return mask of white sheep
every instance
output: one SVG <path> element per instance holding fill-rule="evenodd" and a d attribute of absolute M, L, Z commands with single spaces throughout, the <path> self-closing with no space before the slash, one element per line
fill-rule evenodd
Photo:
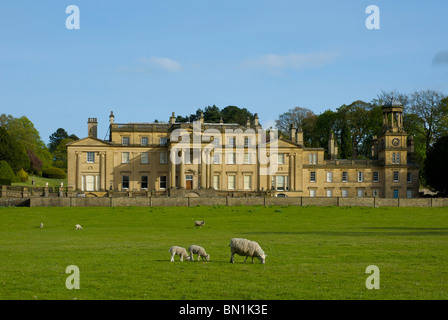
<path fill-rule="evenodd" d="M 75 230 L 81 230 L 84 229 L 80 226 L 82 225 L 77 224 L 75 226 Z"/>
<path fill-rule="evenodd" d="M 40 228 L 43 228 L 44 226 L 44 224 L 42 223 L 40 223 Z"/>
<path fill-rule="evenodd" d="M 254 256 L 260 260 L 263 265 L 265 262 L 266 255 L 257 242 L 246 239 L 238 238 L 232 238 L 229 245 L 231 248 L 231 257 L 230 262 L 234 264 L 234 259 L 233 257 L 235 253 L 241 256 L 247 256 L 243 263 L 245 263 L 248 257 L 252 257 L 252 264 L 253 262 Z"/>
<path fill-rule="evenodd" d="M 174 257 L 175 255 L 179 255 L 180 257 L 180 261 L 183 261 L 183 258 L 185 258 L 189 259 L 191 257 L 189 257 L 185 248 L 177 246 L 172 246 L 169 250 L 169 251 L 171 254 L 171 260 L 169 261 L 173 262 L 174 261 Z"/>
<path fill-rule="evenodd" d="M 198 262 L 200 259 L 201 256 L 203 260 L 209 261 L 210 257 L 210 255 L 206 253 L 205 249 L 202 247 L 195 245 L 191 245 L 188 250 L 190 254 L 190 260 L 193 261 L 194 261 L 194 254 L 198 254 Z"/>
<path fill-rule="evenodd" d="M 201 226 L 205 225 L 205 221 L 195 221 L 195 227 L 203 227 Z"/>

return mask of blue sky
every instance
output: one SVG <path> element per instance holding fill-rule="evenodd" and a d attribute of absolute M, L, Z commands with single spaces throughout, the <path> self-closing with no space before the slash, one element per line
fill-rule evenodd
<path fill-rule="evenodd" d="M 167 121 L 172 113 L 186 115 L 212 104 L 222 108 L 229 105 L 244 107 L 259 114 L 260 122 L 266 126 L 272 125 L 277 116 L 296 106 L 309 108 L 317 114 L 357 100 L 372 101 L 382 90 L 409 93 L 415 90 L 432 89 L 448 93 L 448 2 L 437 0 L 421 1 L 381 0 L 321 0 L 313 1 L 259 0 L 123 1 L 101 0 L 41 1 L 1 0 L 0 8 L 0 112 L 18 117 L 25 115 L 32 121 L 46 143 L 50 134 L 60 127 L 81 137 L 86 137 L 88 117 L 97 117 L 99 122 L 98 138 L 105 138 L 109 114 L 112 109 L 117 123 Z M 368 30 L 364 24 L 368 16 L 365 11 L 368 5 L 376 5 L 380 10 L 380 30 Z M 78 5 L 80 12 L 80 30 L 67 30 L 65 23 L 68 15 L 65 10 L 68 5 Z"/>

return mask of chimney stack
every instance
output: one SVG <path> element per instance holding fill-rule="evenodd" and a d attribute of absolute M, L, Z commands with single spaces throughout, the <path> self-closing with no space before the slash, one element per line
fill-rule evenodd
<path fill-rule="evenodd" d="M 298 128 L 296 132 L 296 143 L 300 145 L 303 145 L 304 141 L 303 140 L 303 132 L 301 128 Z"/>
<path fill-rule="evenodd" d="M 296 134 L 297 129 L 296 128 L 294 123 L 293 122 L 290 126 L 290 141 L 294 143 L 297 143 Z"/>
<path fill-rule="evenodd" d="M 112 110 L 109 117 L 110 123 L 111 126 L 114 122 L 114 117 L 113 112 Z"/>
<path fill-rule="evenodd" d="M 175 122 L 175 114 L 176 113 L 172 112 L 172 116 L 170 118 L 170 124 L 174 124 Z"/>
<path fill-rule="evenodd" d="M 331 160 L 337 159 L 336 158 L 336 153 L 335 144 L 334 133 L 332 132 L 330 136 L 330 138 L 328 142 L 328 153 Z"/>
<path fill-rule="evenodd" d="M 97 123 L 97 118 L 88 118 L 88 137 L 98 138 L 97 137 L 97 127 L 98 121 Z"/>

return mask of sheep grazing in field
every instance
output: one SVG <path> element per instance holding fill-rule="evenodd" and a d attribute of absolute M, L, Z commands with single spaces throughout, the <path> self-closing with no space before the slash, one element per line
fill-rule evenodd
<path fill-rule="evenodd" d="M 179 255 L 180 257 L 180 261 L 183 261 L 183 258 L 185 258 L 189 259 L 189 257 L 185 248 L 177 246 L 172 246 L 169 250 L 169 251 L 171 254 L 171 260 L 169 261 L 173 262 L 174 261 L 174 257 L 175 255 Z"/>
<path fill-rule="evenodd" d="M 44 226 L 44 224 L 42 223 L 40 223 L 40 228 L 43 228 Z"/>
<path fill-rule="evenodd" d="M 84 229 L 80 226 L 82 225 L 77 224 L 75 226 L 75 230 L 81 230 Z"/>
<path fill-rule="evenodd" d="M 263 265 L 265 262 L 266 255 L 257 242 L 246 239 L 238 238 L 232 238 L 229 245 L 231 248 L 231 257 L 230 262 L 234 264 L 234 255 L 235 253 L 241 256 L 247 256 L 243 263 L 245 263 L 248 257 L 251 257 L 253 262 L 254 257 L 258 258 Z"/>
<path fill-rule="evenodd" d="M 201 227 L 205 225 L 205 221 L 195 221 L 195 227 Z"/>
<path fill-rule="evenodd" d="M 196 245 L 191 245 L 188 250 L 190 254 L 190 260 L 193 261 L 194 261 L 194 254 L 197 254 L 198 256 L 198 262 L 200 259 L 201 256 L 203 260 L 209 261 L 210 257 L 210 255 L 206 253 L 205 249 L 201 247 Z"/>

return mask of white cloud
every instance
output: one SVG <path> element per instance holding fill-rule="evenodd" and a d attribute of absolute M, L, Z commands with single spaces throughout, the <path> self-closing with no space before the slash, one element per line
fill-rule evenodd
<path fill-rule="evenodd" d="M 169 58 L 163 57 L 157 57 L 153 56 L 151 57 L 147 57 L 141 58 L 141 61 L 145 64 L 152 68 L 162 69 L 165 70 L 172 72 L 176 72 L 182 70 L 182 68 L 181 64 L 176 61 Z"/>
<path fill-rule="evenodd" d="M 254 59 L 247 60 L 244 62 L 244 66 L 254 68 L 263 68 L 278 72 L 283 69 L 291 69 L 302 70 L 304 69 L 321 67 L 327 65 L 331 63 L 335 60 L 337 55 L 335 53 L 327 52 L 323 52 L 321 53 L 311 53 L 307 54 L 297 53 L 293 53 L 285 55 L 270 54 L 264 55 L 258 58 Z"/>

